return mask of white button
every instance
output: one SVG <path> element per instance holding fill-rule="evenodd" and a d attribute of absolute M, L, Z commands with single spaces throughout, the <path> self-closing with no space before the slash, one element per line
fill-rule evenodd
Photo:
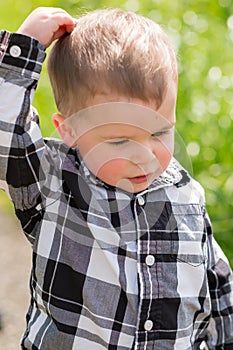
<path fill-rule="evenodd" d="M 90 180 L 93 184 L 97 185 L 97 183 L 96 179 L 92 176 L 90 176 Z"/>
<path fill-rule="evenodd" d="M 138 197 L 138 202 L 140 206 L 144 205 L 145 203 L 145 201 L 143 197 L 141 196 Z"/>
<path fill-rule="evenodd" d="M 147 255 L 145 261 L 148 266 L 152 266 L 155 262 L 155 257 L 152 255 Z"/>
<path fill-rule="evenodd" d="M 13 45 L 10 49 L 9 51 L 11 56 L 14 57 L 19 57 L 21 54 L 21 48 L 19 46 L 15 45 Z"/>
<path fill-rule="evenodd" d="M 150 331 L 153 327 L 153 322 L 151 320 L 147 320 L 144 324 L 144 328 L 146 331 Z"/>

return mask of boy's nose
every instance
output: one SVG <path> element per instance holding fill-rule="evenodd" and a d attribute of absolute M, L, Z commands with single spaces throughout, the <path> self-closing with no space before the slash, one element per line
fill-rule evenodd
<path fill-rule="evenodd" d="M 146 144 L 140 143 L 135 142 L 134 146 L 132 152 L 133 150 L 131 157 L 131 161 L 136 164 L 139 165 L 147 164 L 155 160 L 156 157 L 155 156 L 153 149 L 150 144 L 151 143 Z"/>

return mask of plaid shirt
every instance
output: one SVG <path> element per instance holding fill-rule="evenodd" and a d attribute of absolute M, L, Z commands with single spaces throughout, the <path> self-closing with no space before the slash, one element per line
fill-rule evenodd
<path fill-rule="evenodd" d="M 32 95 L 36 87 L 45 53 L 43 46 L 31 38 L 2 31 L 0 37 L 0 182 L 11 198 L 25 234 L 31 243 L 33 251 L 33 264 L 31 278 L 31 302 L 27 316 L 27 327 L 22 340 L 22 349 L 59 350 L 133 350 L 179 350 L 198 349 L 204 338 L 210 349 L 233 349 L 233 285 L 231 271 L 224 255 L 212 236 L 211 227 L 204 205 L 203 190 L 174 159 L 164 173 L 146 190 L 138 194 L 133 194 L 108 186 L 92 176 L 82 162 L 78 150 L 69 148 L 61 142 L 54 139 L 46 140 L 42 138 L 38 124 L 38 116 L 31 106 Z"/>

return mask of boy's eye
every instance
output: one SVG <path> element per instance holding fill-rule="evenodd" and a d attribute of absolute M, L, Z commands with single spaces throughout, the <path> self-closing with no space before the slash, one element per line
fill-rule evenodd
<path fill-rule="evenodd" d="M 154 137 L 160 137 L 169 133 L 171 130 L 169 129 L 170 130 L 165 130 L 156 132 L 153 134 L 151 135 Z"/>
<path fill-rule="evenodd" d="M 113 140 L 109 140 L 108 143 L 108 144 L 115 145 L 121 145 L 128 142 L 128 139 L 111 139 Z"/>

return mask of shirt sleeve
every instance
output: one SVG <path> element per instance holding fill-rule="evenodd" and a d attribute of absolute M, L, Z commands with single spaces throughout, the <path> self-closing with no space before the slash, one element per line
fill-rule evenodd
<path fill-rule="evenodd" d="M 207 332 L 207 340 L 206 340 L 210 350 L 214 349 L 217 350 L 233 349 L 233 275 L 227 259 L 223 252 L 213 237 L 209 218 L 207 212 L 204 213 L 208 238 L 209 260 L 208 276 L 209 290 L 212 306 L 212 317 L 211 317 Z"/>
<path fill-rule="evenodd" d="M 44 148 L 44 142 L 39 127 L 38 116 L 31 106 L 33 95 L 37 85 L 45 55 L 45 48 L 36 40 L 30 37 L 15 33 L 10 33 L 6 31 L 1 31 L 0 34 L 0 186 L 8 193 L 15 205 L 16 209 L 25 210 L 32 207 L 36 202 L 39 194 L 40 172 L 40 158 Z"/>

